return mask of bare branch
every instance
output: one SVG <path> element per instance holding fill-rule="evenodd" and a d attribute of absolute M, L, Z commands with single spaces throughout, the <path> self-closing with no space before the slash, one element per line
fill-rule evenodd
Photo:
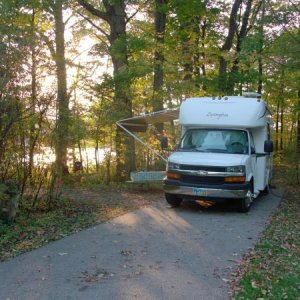
<path fill-rule="evenodd" d="M 126 24 L 130 22 L 131 20 L 132 19 L 133 19 L 135 15 L 139 12 L 139 9 L 137 9 L 132 15 L 126 18 Z"/>
<path fill-rule="evenodd" d="M 42 33 L 40 33 L 41 38 L 45 43 L 48 47 L 52 57 L 54 59 L 56 55 L 56 51 L 54 47 L 49 38 L 49 37 Z"/>
<path fill-rule="evenodd" d="M 110 19 L 107 13 L 104 12 L 97 9 L 92 5 L 85 0 L 78 0 L 78 3 L 88 11 L 95 16 L 96 16 L 100 18 L 109 23 Z"/>
<path fill-rule="evenodd" d="M 109 38 L 109 36 L 102 28 L 97 25 L 91 20 L 79 12 L 76 12 L 89 23 L 95 28 L 99 31 L 104 35 L 105 35 L 106 38 Z"/>
<path fill-rule="evenodd" d="M 237 22 L 236 24 L 237 14 L 239 9 L 242 2 L 242 0 L 235 0 L 233 4 L 230 16 L 229 23 L 229 29 L 228 34 L 224 43 L 221 49 L 227 51 L 231 49 L 233 41 L 233 39 L 237 29 Z"/>
<path fill-rule="evenodd" d="M 140 10 L 139 7 L 132 15 L 126 18 L 126 24 L 130 22 L 136 15 Z M 144 5 L 147 5 L 152 2 L 150 0 L 146 0 L 144 3 Z"/>
<path fill-rule="evenodd" d="M 73 14 L 71 14 L 66 20 L 64 23 L 65 26 L 70 20 L 73 16 Z"/>

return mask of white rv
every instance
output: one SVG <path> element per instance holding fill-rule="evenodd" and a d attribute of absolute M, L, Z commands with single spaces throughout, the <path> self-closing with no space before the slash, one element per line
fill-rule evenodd
<path fill-rule="evenodd" d="M 179 114 L 179 122 L 182 127 L 182 136 L 180 142 L 168 159 L 167 174 L 164 180 L 164 189 L 167 202 L 173 206 L 179 206 L 183 199 L 206 199 L 215 202 L 227 199 L 234 199 L 238 202 L 240 211 L 244 212 L 248 211 L 254 198 L 262 191 L 268 192 L 272 173 L 271 166 L 271 153 L 274 147 L 270 139 L 270 129 L 271 115 L 266 103 L 255 94 L 248 93 L 242 97 L 236 96 L 191 98 L 184 101 L 180 107 Z"/>
<path fill-rule="evenodd" d="M 271 114 L 265 102 L 261 99 L 259 94 L 253 93 L 246 93 L 242 96 L 206 97 L 185 99 L 179 109 L 174 109 L 156 112 L 118 121 L 117 125 L 153 152 L 167 163 L 167 169 L 163 184 L 167 202 L 173 206 L 179 206 L 183 199 L 202 199 L 217 202 L 226 199 L 233 199 L 238 203 L 240 211 L 247 212 L 253 201 L 262 191 L 268 192 L 272 173 L 272 158 L 273 144 L 270 138 L 270 132 Z M 175 150 L 167 159 L 136 136 L 133 132 L 145 132 L 149 125 L 170 121 L 178 118 L 181 129 L 181 139 Z M 146 172 L 136 173 L 145 181 Z"/>

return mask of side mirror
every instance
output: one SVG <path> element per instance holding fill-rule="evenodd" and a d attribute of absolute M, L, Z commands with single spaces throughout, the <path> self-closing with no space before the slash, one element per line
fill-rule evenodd
<path fill-rule="evenodd" d="M 264 143 L 264 152 L 267 153 L 272 153 L 273 151 L 273 142 L 270 140 L 266 140 Z"/>
<path fill-rule="evenodd" d="M 164 150 L 168 149 L 168 138 L 166 137 L 161 137 L 160 140 L 160 145 L 162 150 Z"/>

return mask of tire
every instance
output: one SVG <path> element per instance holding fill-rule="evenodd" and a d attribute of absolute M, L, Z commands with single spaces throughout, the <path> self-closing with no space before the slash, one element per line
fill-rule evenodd
<path fill-rule="evenodd" d="M 165 196 L 165 198 L 168 204 L 169 204 L 173 207 L 179 207 L 182 201 L 182 198 L 178 197 L 177 195 L 171 194 L 166 193 Z"/>
<path fill-rule="evenodd" d="M 251 182 L 249 189 L 247 192 L 247 193 L 246 197 L 240 200 L 239 205 L 238 211 L 244 213 L 250 212 L 249 211 L 250 209 L 254 199 L 253 196 L 253 182 Z"/>

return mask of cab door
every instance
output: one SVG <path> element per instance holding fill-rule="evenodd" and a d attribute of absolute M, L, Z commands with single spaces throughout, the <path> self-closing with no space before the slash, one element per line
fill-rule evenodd
<path fill-rule="evenodd" d="M 253 137 L 251 132 L 249 132 L 250 156 L 252 172 L 253 176 L 254 186 L 254 194 L 258 193 L 258 184 L 257 186 L 258 181 L 257 179 L 259 174 L 258 165 L 258 158 L 256 152 L 256 150 Z"/>
<path fill-rule="evenodd" d="M 266 155 L 266 165 L 265 180 L 265 184 L 268 185 L 270 184 L 272 177 L 272 161 L 273 157 L 271 152 L 270 154 Z M 270 140 L 271 140 L 270 128 L 270 124 L 268 122 L 267 127 L 267 139 Z"/>

